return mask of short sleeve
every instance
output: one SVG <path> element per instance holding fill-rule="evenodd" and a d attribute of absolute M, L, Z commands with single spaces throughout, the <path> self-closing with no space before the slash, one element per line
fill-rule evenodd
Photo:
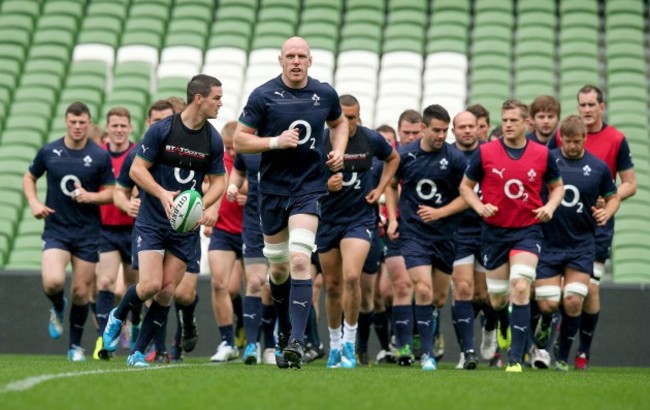
<path fill-rule="evenodd" d="M 38 178 L 42 176 L 46 170 L 46 167 L 44 155 L 44 148 L 40 148 L 34 159 L 30 165 L 28 169 L 31 174 L 36 178 Z"/>
<path fill-rule="evenodd" d="M 482 181 L 484 174 L 481 155 L 480 154 L 481 150 L 477 149 L 471 157 L 468 165 L 465 171 L 465 176 L 472 180 L 476 182 Z"/>

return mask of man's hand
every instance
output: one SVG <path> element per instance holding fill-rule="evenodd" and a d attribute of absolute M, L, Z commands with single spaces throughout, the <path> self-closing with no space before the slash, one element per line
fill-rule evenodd
<path fill-rule="evenodd" d="M 343 178 L 341 173 L 337 173 L 331 176 L 330 176 L 327 182 L 328 191 L 332 192 L 336 192 L 341 190 L 343 187 Z"/>
<path fill-rule="evenodd" d="M 328 153 L 328 159 L 326 162 L 326 164 L 332 172 L 337 172 L 343 168 L 343 158 L 344 160 L 343 154 L 340 153 L 336 151 L 330 151 L 330 153 Z"/>

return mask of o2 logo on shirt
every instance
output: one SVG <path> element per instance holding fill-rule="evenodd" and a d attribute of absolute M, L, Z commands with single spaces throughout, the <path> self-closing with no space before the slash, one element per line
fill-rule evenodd
<path fill-rule="evenodd" d="M 181 168 L 175 166 L 174 170 L 174 174 L 175 180 L 179 183 L 184 185 L 189 183 L 192 182 L 192 186 L 188 189 L 196 189 L 196 183 L 195 174 L 194 170 L 189 170 L 187 176 L 183 178 L 181 175 Z"/>
<path fill-rule="evenodd" d="M 525 189 L 523 184 L 520 180 L 516 179 L 510 179 L 505 183 L 504 188 L 504 192 L 507 197 L 511 199 L 516 200 L 520 199 L 524 202 L 528 202 L 528 193 L 525 193 Z"/>
<path fill-rule="evenodd" d="M 358 179 L 358 176 L 357 172 L 353 172 L 350 178 L 347 182 L 344 178 L 342 181 L 342 185 L 346 187 L 351 186 L 353 186 L 353 189 L 358 190 L 361 188 L 361 181 L 362 180 Z"/>
<path fill-rule="evenodd" d="M 73 193 L 75 189 L 75 183 L 81 185 L 81 181 L 76 175 L 68 174 L 63 177 L 60 182 L 60 188 L 64 195 L 71 197 L 73 197 Z M 71 185 L 71 189 L 67 188 Z"/>
<path fill-rule="evenodd" d="M 302 125 L 305 129 L 305 136 L 299 140 L 297 144 L 302 145 L 310 141 L 309 149 L 315 149 L 316 141 L 314 137 L 311 137 L 312 133 L 312 128 L 310 124 L 305 120 L 299 119 L 292 122 L 288 128 L 290 130 L 297 128 L 298 125 Z"/>
<path fill-rule="evenodd" d="M 576 213 L 583 213 L 583 209 L 584 205 L 580 200 L 580 193 L 578 189 L 574 185 L 564 184 L 565 191 L 565 195 L 561 203 L 564 206 L 568 208 L 572 208 L 577 206 Z M 569 192 L 573 192 L 573 199 L 568 202 L 567 197 Z"/>
<path fill-rule="evenodd" d="M 437 204 L 442 204 L 442 195 L 439 193 L 437 193 L 437 185 L 433 180 L 429 179 L 422 179 L 418 181 L 416 187 L 416 191 L 419 197 L 424 200 L 429 200 L 435 198 L 434 202 Z M 422 191 L 425 186 L 429 186 L 429 193 L 427 194 Z"/>

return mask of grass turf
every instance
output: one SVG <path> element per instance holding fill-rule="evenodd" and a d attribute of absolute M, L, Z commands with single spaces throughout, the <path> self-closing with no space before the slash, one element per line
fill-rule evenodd
<path fill-rule="evenodd" d="M 391 364 L 351 370 L 325 369 L 323 361 L 317 361 L 298 370 L 281 370 L 268 365 L 248 366 L 235 362 L 223 365 L 207 364 L 204 359 L 190 358 L 181 365 L 156 366 L 149 370 L 128 370 L 122 357 L 110 362 L 68 363 L 64 356 L 18 356 L 0 355 L 0 408 L 4 410 L 15 409 L 205 409 L 306 409 L 361 409 L 506 408 L 636 409 L 646 408 L 650 399 L 650 368 L 593 368 L 586 372 L 573 371 L 562 373 L 551 370 L 526 369 L 520 374 L 506 374 L 503 369 L 490 369 L 484 366 L 475 371 L 460 371 L 445 363 L 436 372 L 422 372 L 419 367 L 403 368 Z"/>

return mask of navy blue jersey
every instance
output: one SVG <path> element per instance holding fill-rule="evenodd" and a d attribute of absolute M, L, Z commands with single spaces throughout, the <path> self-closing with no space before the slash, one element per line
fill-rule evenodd
<path fill-rule="evenodd" d="M 347 224 L 355 221 L 364 220 L 376 221 L 377 217 L 377 206 L 368 204 L 365 198 L 376 186 L 373 179 L 372 170 L 372 158 L 376 158 L 382 161 L 386 160 L 392 152 L 392 146 L 378 132 L 364 127 L 358 127 L 356 134 L 351 139 L 345 154 L 345 162 L 349 163 L 355 161 L 349 157 L 349 150 L 356 138 L 366 138 L 364 152 L 357 152 L 352 155 L 360 162 L 367 161 L 368 167 L 345 166 L 342 172 L 343 178 L 343 188 L 336 192 L 329 192 L 329 195 L 324 197 L 321 204 L 321 219 L 325 222 Z M 355 172 L 351 169 L 360 169 Z"/>
<path fill-rule="evenodd" d="M 296 148 L 267 151 L 262 153 L 260 169 L 260 192 L 274 195 L 295 196 L 327 192 L 327 169 L 325 163 L 327 153 L 323 151 L 323 133 L 326 121 L 333 121 L 339 118 L 342 114 L 337 93 L 330 85 L 309 77 L 307 86 L 301 89 L 294 89 L 286 87 L 279 76 L 256 88 L 251 94 L 239 120 L 242 124 L 257 130 L 257 135 L 265 137 L 274 137 L 289 129 L 299 128 L 299 144 Z"/>
<path fill-rule="evenodd" d="M 259 224 L 259 169 L 261 158 L 261 154 L 237 154 L 235 158 L 234 167 L 237 170 L 245 173 L 247 177 L 248 187 L 246 203 L 244 209 L 244 225 L 250 222 Z"/>
<path fill-rule="evenodd" d="M 55 209 L 54 213 L 45 218 L 45 232 L 66 237 L 71 236 L 76 238 L 87 236 L 97 236 L 101 226 L 100 206 L 92 204 L 81 204 L 73 201 L 72 196 L 75 189 L 75 183 L 79 183 L 87 192 L 98 192 L 102 186 L 114 185 L 115 180 L 109 153 L 90 140 L 83 149 L 75 150 L 66 148 L 63 137 L 41 147 L 29 168 L 29 172 L 37 179 L 47 172 L 47 194 L 45 204 L 50 208 Z"/>
<path fill-rule="evenodd" d="M 468 237 L 473 236 L 478 237 L 481 233 L 481 228 L 483 224 L 483 219 L 477 214 L 475 210 L 470 207 L 464 211 L 463 210 L 460 224 L 458 228 L 458 235 L 462 235 Z M 472 157 L 479 150 L 478 148 L 484 142 L 480 142 L 474 150 L 468 151 L 461 151 L 454 142 L 449 144 L 451 149 L 457 152 L 465 158 L 467 164 L 469 164 Z M 482 193 L 480 189 L 480 183 L 476 183 L 474 190 L 481 199 L 482 197 Z"/>
<path fill-rule="evenodd" d="M 579 159 L 569 159 L 563 156 L 560 149 L 554 149 L 551 153 L 560 170 L 564 184 L 565 196 L 560 205 L 556 210 L 551 221 L 543 224 L 544 238 L 543 250 L 563 250 L 567 249 L 578 250 L 593 247 L 596 224 L 591 209 L 596 203 L 598 196 L 607 197 L 616 193 L 617 189 L 607 166 L 603 161 L 586 151 L 584 156 Z M 544 189 L 543 198 L 546 203 L 548 197 L 548 190 Z"/>
<path fill-rule="evenodd" d="M 525 135 L 525 136 L 527 140 L 535 142 L 542 145 L 546 145 L 548 144 L 544 142 L 538 139 L 538 138 L 535 131 L 532 132 Z M 554 139 L 552 136 L 549 140 L 549 141 Z"/>
<path fill-rule="evenodd" d="M 179 121 L 175 132 L 188 140 L 199 138 L 202 134 L 210 137 L 207 145 L 209 152 L 201 152 L 196 155 L 202 155 L 208 165 L 206 169 L 192 169 L 190 161 L 194 156 L 185 152 L 184 147 L 177 143 L 172 145 L 168 142 L 172 138 L 173 122 L 177 115 L 173 115 L 153 124 L 146 133 L 137 150 L 137 155 L 153 165 L 148 169 L 155 181 L 167 191 L 184 191 L 192 188 L 202 194 L 202 183 L 206 174 L 221 175 L 225 174 L 224 159 L 224 146 L 220 135 L 207 121 L 200 130 L 192 130 L 187 128 Z M 141 202 L 136 222 L 139 221 L 163 227 L 170 227 L 169 221 L 159 199 L 142 190 L 140 194 Z M 176 153 L 183 166 L 173 166 L 161 161 L 162 155 L 168 155 L 172 152 Z"/>
<path fill-rule="evenodd" d="M 444 144 L 440 150 L 435 152 L 425 152 L 420 147 L 420 141 L 415 141 L 407 145 L 400 147 L 399 152 L 401 159 L 395 178 L 402 180 L 402 188 L 399 203 L 400 222 L 399 233 L 429 239 L 448 239 L 456 232 L 462 213 L 426 224 L 417 214 L 419 204 L 441 209 L 459 196 L 458 188 L 462 179 L 466 164 L 466 159 L 450 148 L 448 144 Z"/>

